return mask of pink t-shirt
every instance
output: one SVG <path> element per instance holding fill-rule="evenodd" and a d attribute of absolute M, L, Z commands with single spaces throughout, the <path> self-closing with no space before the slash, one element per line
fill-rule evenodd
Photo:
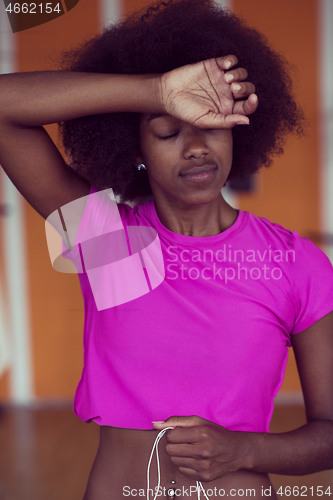
<path fill-rule="evenodd" d="M 175 415 L 197 415 L 232 430 L 268 432 L 275 397 L 282 383 L 292 335 L 302 331 L 333 310 L 333 268 L 327 256 L 308 239 L 264 218 L 240 210 L 233 225 L 218 235 L 206 237 L 193 237 L 172 232 L 160 223 L 153 200 L 132 207 L 118 203 L 119 216 L 112 214 L 114 238 L 105 239 L 101 247 L 104 261 L 91 266 L 94 280 L 83 264 L 79 277 L 84 300 L 85 319 L 84 330 L 84 366 L 74 399 L 74 412 L 82 420 L 120 428 L 153 429 L 152 421 L 159 421 Z M 155 275 L 143 252 L 131 252 L 144 275 L 140 277 L 119 249 L 122 224 L 126 227 L 142 226 L 155 229 L 140 250 L 154 241 Z M 108 212 L 114 210 L 101 197 L 89 195 L 79 226 L 77 240 L 82 241 L 97 226 L 96 234 L 103 233 L 108 225 Z M 96 276 L 123 289 L 117 302 L 100 302 L 95 298 Z M 82 257 L 82 245 L 76 245 L 72 252 Z M 107 269 L 109 252 L 112 269 L 109 275 Z M 137 280 L 145 281 L 146 288 L 137 286 Z M 162 271 L 160 265 L 159 252 L 162 256 Z"/>

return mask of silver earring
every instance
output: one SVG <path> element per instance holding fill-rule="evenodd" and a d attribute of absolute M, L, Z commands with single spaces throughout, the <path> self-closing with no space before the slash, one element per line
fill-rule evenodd
<path fill-rule="evenodd" d="M 140 171 L 141 169 L 146 170 L 146 166 L 142 163 L 138 165 L 137 170 Z"/>

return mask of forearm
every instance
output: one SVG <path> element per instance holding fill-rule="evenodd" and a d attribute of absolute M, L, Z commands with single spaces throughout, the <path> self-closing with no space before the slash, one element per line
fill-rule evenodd
<path fill-rule="evenodd" d="M 162 112 L 158 97 L 158 76 L 152 75 L 115 75 L 92 73 L 83 73 L 67 71 L 48 71 L 44 72 L 18 73 L 0 76 L 0 120 L 4 123 L 21 126 L 37 126 L 69 120 L 89 115 L 117 112 L 144 112 L 157 113 Z"/>
<path fill-rule="evenodd" d="M 333 468 L 333 422 L 326 420 L 319 420 L 310 422 L 302 427 L 289 432 L 279 434 L 261 433 L 246 433 L 244 459 L 246 464 L 246 468 L 257 472 L 282 474 L 289 475 L 301 475 L 310 474 L 319 471 Z"/>

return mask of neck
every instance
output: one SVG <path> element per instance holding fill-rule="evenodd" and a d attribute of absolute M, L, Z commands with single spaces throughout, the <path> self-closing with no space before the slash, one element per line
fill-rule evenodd
<path fill-rule="evenodd" d="M 173 232 L 184 235 L 204 237 L 219 234 L 231 226 L 235 221 L 237 217 L 237 211 L 228 204 L 221 195 L 213 201 L 203 204 L 185 205 L 175 201 L 172 203 L 161 200 L 155 199 L 155 204 L 157 213 L 160 220 L 163 225 Z"/>

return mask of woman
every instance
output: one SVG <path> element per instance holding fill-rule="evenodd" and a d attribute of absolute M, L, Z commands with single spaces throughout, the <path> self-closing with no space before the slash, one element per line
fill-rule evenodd
<path fill-rule="evenodd" d="M 308 240 L 276 224 L 230 206 L 220 193 L 227 180 L 245 177 L 268 164 L 273 153 L 280 152 L 284 134 L 300 128 L 301 115 L 291 95 L 290 84 L 283 61 L 269 49 L 260 35 L 207 1 L 185 0 L 165 2 L 119 24 L 71 55 L 70 72 L 47 72 L 1 76 L 0 162 L 16 186 L 35 209 L 45 218 L 89 194 L 72 249 L 85 260 L 84 247 L 92 226 L 107 235 L 111 206 L 113 231 L 127 230 L 127 242 L 131 243 L 129 227 L 152 227 L 157 233 L 164 261 L 164 275 L 156 287 L 149 279 L 149 260 L 144 260 L 148 289 L 132 299 L 123 298 L 113 307 L 98 306 L 93 290 L 94 264 L 79 275 L 85 303 L 85 365 L 73 406 L 80 419 L 100 424 L 100 445 L 90 476 L 84 500 L 102 500 L 136 496 L 194 498 L 209 493 L 209 498 L 254 496 L 275 498 L 267 473 L 304 474 L 333 467 L 332 335 L 333 321 L 333 272 L 327 257 Z M 275 435 L 268 434 L 273 398 L 281 385 L 289 345 L 294 349 L 303 388 L 308 424 L 292 432 Z M 83 176 L 67 166 L 41 125 L 62 121 L 63 139 L 72 164 Z M 121 202 L 116 209 L 95 191 L 111 187 L 124 201 L 152 195 L 154 199 L 139 204 L 133 209 Z M 158 482 L 158 465 L 148 461 L 157 436 L 161 437 L 159 453 L 161 477 Z M 112 252 L 112 239 L 102 241 L 103 256 Z M 247 68 L 261 100 L 258 112 L 254 85 L 242 66 Z M 134 278 L 127 290 L 139 286 Z M 96 283 L 104 279 L 104 267 Z M 112 266 L 115 256 L 105 261 Z"/>

